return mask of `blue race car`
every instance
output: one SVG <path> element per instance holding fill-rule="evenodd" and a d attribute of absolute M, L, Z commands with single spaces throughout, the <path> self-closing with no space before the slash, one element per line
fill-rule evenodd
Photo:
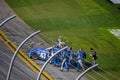
<path fill-rule="evenodd" d="M 36 48 L 31 50 L 30 50 L 28 55 L 31 59 L 35 59 L 46 60 L 50 57 L 49 56 L 50 51 L 49 53 L 48 48 Z"/>
<path fill-rule="evenodd" d="M 54 51 L 55 52 L 59 50 L 60 49 L 54 46 L 47 48 L 38 48 L 32 49 L 30 50 L 28 56 L 30 57 L 28 58 L 34 59 L 47 60 L 51 55 L 51 51 Z"/>

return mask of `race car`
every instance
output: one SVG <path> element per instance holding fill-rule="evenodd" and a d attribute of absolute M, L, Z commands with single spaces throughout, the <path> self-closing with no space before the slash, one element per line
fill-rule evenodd
<path fill-rule="evenodd" d="M 28 54 L 29 58 L 34 59 L 47 60 L 51 55 L 51 50 L 55 51 L 55 53 L 58 49 L 59 51 L 59 49 L 53 46 L 52 47 L 46 48 L 35 48 L 30 50 Z"/>
<path fill-rule="evenodd" d="M 28 56 L 32 59 L 36 59 L 47 60 L 49 57 L 50 52 L 49 52 L 47 48 L 34 48 L 36 49 L 31 49 L 29 52 Z"/>

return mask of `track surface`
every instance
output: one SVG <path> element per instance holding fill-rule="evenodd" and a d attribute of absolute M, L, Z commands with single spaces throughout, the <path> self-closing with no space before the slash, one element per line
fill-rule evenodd
<path fill-rule="evenodd" d="M 33 33 L 32 29 L 27 25 L 17 16 L 18 17 L 14 19 L 5 24 L 1 29 L 3 30 L 10 39 L 11 41 L 17 45 L 18 45 L 28 36 L 32 33 Z M 37 74 L 36 74 L 23 63 L 25 62 L 22 62 L 18 57 L 15 61 L 15 62 L 12 73 L 11 78 L 11 80 L 35 80 L 37 76 Z M 4 45 L 4 41 L 1 41 L 0 39 L 0 80 L 5 80 L 7 75 L 8 70 L 10 61 L 13 54 L 13 52 L 12 52 Z M 56 80 L 73 80 L 81 73 L 79 72 L 78 72 L 74 69 L 70 69 L 70 72 L 65 72 L 67 71 L 61 72 L 60 73 L 60 68 L 58 67 L 52 67 L 54 66 L 49 64 L 45 70 L 47 72 Z M 38 38 L 38 36 L 34 38 L 26 43 L 22 48 L 22 49 L 27 55 L 28 51 L 32 48 L 41 47 L 46 47 L 48 46 L 42 39 Z M 11 9 L 6 3 L 4 0 L 0 0 L 0 22 L 1 22 L 5 19 L 14 14 L 15 14 Z M 38 65 L 42 66 L 44 62 L 39 60 L 34 60 Z M 81 80 L 86 80 L 86 78 L 84 78 Z"/>
<path fill-rule="evenodd" d="M 36 74 L 27 67 L 21 60 L 17 58 L 15 62 L 15 64 L 13 68 L 11 76 L 11 80 L 33 80 L 36 76 Z M 6 79 L 6 75 L 8 71 L 10 61 L 13 54 L 3 43 L 3 42 L 0 41 L 0 80 L 5 80 Z"/>

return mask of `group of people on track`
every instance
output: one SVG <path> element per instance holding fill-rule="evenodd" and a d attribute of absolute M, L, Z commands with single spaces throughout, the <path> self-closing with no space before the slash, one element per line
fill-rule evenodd
<path fill-rule="evenodd" d="M 81 67 L 83 71 L 85 70 L 85 66 L 86 52 L 81 48 L 76 52 L 73 51 L 72 47 L 68 47 L 68 48 L 60 52 L 61 53 L 56 55 L 51 59 L 50 63 L 54 65 L 55 66 L 60 66 L 60 70 L 63 71 L 65 68 L 67 72 L 68 70 L 69 72 L 69 69 L 73 67 L 77 67 L 77 71 L 80 71 Z M 52 56 L 55 52 L 59 50 L 65 46 L 65 43 L 62 41 L 61 40 L 59 36 L 58 41 L 58 45 L 54 46 L 55 47 L 51 49 L 50 56 Z M 96 53 L 93 48 L 90 48 L 90 56 L 92 57 L 93 61 L 93 62 L 91 63 L 96 64 L 97 57 Z"/>

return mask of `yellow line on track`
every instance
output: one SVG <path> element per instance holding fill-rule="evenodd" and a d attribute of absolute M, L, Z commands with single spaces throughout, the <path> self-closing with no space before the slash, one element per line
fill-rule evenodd
<path fill-rule="evenodd" d="M 40 70 L 41 69 L 39 65 L 38 65 L 33 61 L 21 50 L 19 50 L 19 52 L 18 56 L 28 67 L 36 73 L 37 73 L 37 75 Z M 8 35 L 4 35 L 6 34 L 1 30 L 0 31 L 0 40 L 4 41 L 4 43 L 12 52 L 16 52 L 15 51 L 17 48 L 17 46 L 13 43 L 11 41 L 7 36 Z M 42 75 L 42 79 L 45 80 L 54 80 L 50 75 L 45 72 L 43 72 Z"/>
<path fill-rule="evenodd" d="M 2 37 L 0 35 L 0 40 L 2 40 Z"/>

